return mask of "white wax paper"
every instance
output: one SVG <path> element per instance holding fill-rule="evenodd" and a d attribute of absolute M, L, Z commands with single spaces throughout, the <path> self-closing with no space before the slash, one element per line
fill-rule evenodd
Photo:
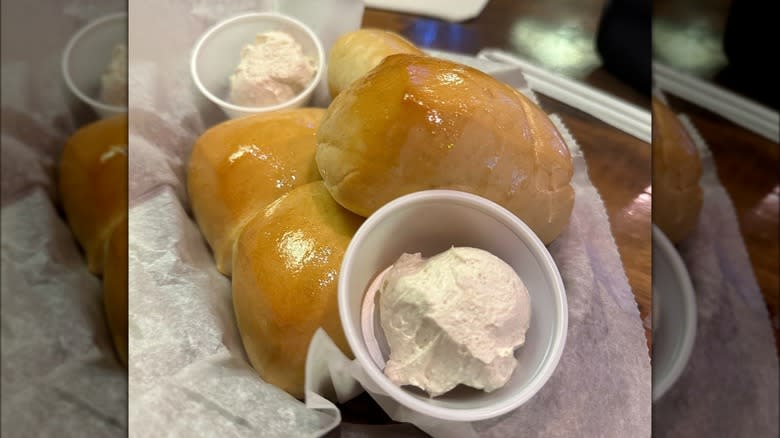
<path fill-rule="evenodd" d="M 258 378 L 245 357 L 232 311 L 230 281 L 216 271 L 211 253 L 188 212 L 184 173 L 192 144 L 205 129 L 225 119 L 218 108 L 200 96 L 189 79 L 188 54 L 199 35 L 215 22 L 246 10 L 243 3 L 218 2 L 198 3 L 196 9 L 186 2 L 156 3 L 148 0 L 135 2 L 130 11 L 130 150 L 131 188 L 130 209 L 130 436 L 153 436 L 161 429 L 173 436 L 309 436 L 325 433 L 341 420 L 332 400 L 346 401 L 362 388 L 355 385 L 355 376 L 395 420 L 413 422 L 433 434 L 451 436 L 514 436 L 521 430 L 523 436 L 568 437 L 572 436 L 645 437 L 650 435 L 650 361 L 638 310 L 621 264 L 602 201 L 588 179 L 586 164 L 574 141 L 566 135 L 574 157 L 576 202 L 568 229 L 549 247 L 564 280 L 570 305 L 568 341 L 558 368 L 544 388 L 522 408 L 498 418 L 473 424 L 432 422 L 396 407 L 365 380 L 357 363 L 344 358 L 321 331 L 311 346 L 307 366 L 307 400 L 304 404 Z M 287 11 L 305 11 L 334 36 L 360 26 L 363 5 L 357 1 L 342 0 L 311 3 L 286 2 Z M 421 433 L 407 424 L 379 426 L 343 424 L 333 433 L 345 436 L 402 436 Z M 520 88 L 526 85 L 519 70 L 469 57 L 456 57 Z"/>
<path fill-rule="evenodd" d="M 56 205 L 58 201 L 55 172 L 61 149 L 69 136 L 80 126 L 95 119 L 95 115 L 84 105 L 78 103 L 65 87 L 60 71 L 60 59 L 66 42 L 81 27 L 93 19 L 124 9 L 122 1 L 3 1 L 2 27 L 2 346 L 2 436 L 77 437 L 109 437 L 125 435 L 127 428 L 127 381 L 125 368 L 116 360 L 104 315 L 101 281 L 88 272 L 84 258 Z"/>
<path fill-rule="evenodd" d="M 681 115 L 681 120 L 696 144 L 702 161 L 702 175 L 703 203 L 698 224 L 692 234 L 677 246 L 690 275 L 695 291 L 697 311 L 697 326 L 693 349 L 685 370 L 665 395 L 653 405 L 653 435 L 660 437 L 699 436 L 748 437 L 778 437 L 778 355 L 768 312 L 751 266 L 731 199 L 719 180 L 715 163 L 707 145 L 689 119 Z"/>

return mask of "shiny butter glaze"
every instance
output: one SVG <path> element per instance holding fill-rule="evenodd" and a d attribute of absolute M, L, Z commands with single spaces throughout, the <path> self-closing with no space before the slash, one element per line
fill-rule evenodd
<path fill-rule="evenodd" d="M 367 216 L 386 203 L 407 193 L 434 188 L 447 188 L 475 193 L 503 205 L 520 217 L 547 243 L 556 237 L 567 223 L 573 204 L 573 190 L 569 183 L 572 176 L 571 156 L 566 145 L 548 117 L 539 107 L 517 91 L 485 74 L 466 66 L 426 56 L 394 55 L 388 57 L 370 73 L 342 92 L 329 107 L 318 133 L 317 163 L 326 184 L 336 200 L 350 210 L 362 216 Z"/>
<path fill-rule="evenodd" d="M 64 147 L 60 160 L 58 175 L 59 192 L 68 222 L 77 240 L 86 251 L 88 267 L 91 273 L 99 274 L 103 273 L 105 244 L 113 227 L 127 214 L 128 184 L 127 127 L 127 114 L 121 114 L 108 119 L 104 119 L 85 126 L 72 135 Z"/>
<path fill-rule="evenodd" d="M 321 179 L 314 161 L 316 130 L 324 113 L 323 109 L 305 108 L 257 115 L 224 122 L 210 129 L 197 140 L 193 148 L 188 170 L 188 190 L 194 214 L 206 239 L 214 251 L 218 269 L 229 276 L 231 272 L 233 244 L 242 227 L 269 203 L 298 186 Z"/>
<path fill-rule="evenodd" d="M 316 329 L 322 326 L 344 353 L 351 354 L 340 324 L 337 300 L 338 273 L 344 253 L 353 235 L 363 220 L 340 206 L 331 197 L 322 182 L 318 181 L 298 187 L 275 201 L 248 223 L 240 235 L 235 248 L 233 280 L 233 303 L 241 336 L 251 363 L 263 379 L 300 398 L 303 392 L 305 358 L 309 343 Z"/>

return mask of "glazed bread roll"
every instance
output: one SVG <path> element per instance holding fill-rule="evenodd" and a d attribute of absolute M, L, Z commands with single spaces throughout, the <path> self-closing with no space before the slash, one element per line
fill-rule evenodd
<path fill-rule="evenodd" d="M 235 248 L 233 282 L 233 304 L 242 341 L 251 363 L 264 380 L 279 387 L 297 398 L 303 398 L 305 361 L 310 340 L 317 329 L 322 327 L 346 355 L 352 355 L 340 322 L 337 299 L 337 287 L 339 271 L 344 252 L 362 219 L 343 208 L 332 199 L 321 180 L 295 188 L 272 203 L 246 225 L 239 237 Z"/>
<path fill-rule="evenodd" d="M 343 35 L 335 42 L 330 51 L 328 59 L 328 84 L 331 97 L 335 97 L 344 89 L 378 65 L 387 56 L 395 54 L 417 54 L 421 55 L 425 54 L 413 44 L 396 33 L 377 29 L 360 29 Z"/>
<path fill-rule="evenodd" d="M 652 103 L 652 162 L 653 184 L 652 191 L 653 201 L 652 220 L 672 242 L 676 243 L 684 239 L 696 226 L 702 203 L 702 192 L 699 182 L 701 175 L 701 164 L 696 147 L 681 123 L 672 110 L 654 97 Z"/>
<path fill-rule="evenodd" d="M 65 145 L 60 160 L 58 182 L 62 205 L 70 227 L 79 243 L 85 249 L 89 271 L 99 276 L 103 271 L 105 246 L 112 229 L 120 222 L 127 213 L 127 192 L 128 188 L 127 157 L 127 114 L 117 116 L 92 123 L 78 130 Z"/>
<path fill-rule="evenodd" d="M 127 159 L 127 114 L 89 124 L 76 132 L 65 145 L 59 164 L 59 191 L 64 211 L 70 227 L 79 243 L 85 251 L 89 270 L 94 274 L 103 276 L 104 308 L 117 355 L 123 364 L 127 366 L 127 289 L 128 273 L 127 216 L 128 182 Z"/>
<path fill-rule="evenodd" d="M 109 327 L 117 354 L 123 364 L 127 367 L 128 343 L 128 223 L 126 215 L 123 220 L 113 229 L 106 250 L 105 268 L 103 276 L 104 298 L 104 306 Z"/>
<path fill-rule="evenodd" d="M 268 204 L 297 186 L 321 179 L 314 160 L 316 130 L 324 114 L 324 109 L 305 108 L 255 115 L 224 122 L 210 129 L 201 136 L 194 145 L 188 169 L 188 191 L 194 215 L 205 237 L 214 252 L 218 270 L 227 275 L 231 275 L 233 245 L 240 231 L 251 218 Z"/>
<path fill-rule="evenodd" d="M 509 209 L 531 227 L 544 243 L 549 243 L 558 236 L 567 224 L 573 205 L 574 193 L 570 183 L 573 174 L 572 161 L 567 146 L 547 115 L 535 104 L 516 90 L 475 69 L 432 57 L 409 55 L 392 55 L 340 94 L 329 107 L 317 134 L 316 160 L 325 185 L 338 203 L 356 214 L 366 217 L 391 200 L 414 191 L 439 188 L 460 190 L 483 196 Z"/>

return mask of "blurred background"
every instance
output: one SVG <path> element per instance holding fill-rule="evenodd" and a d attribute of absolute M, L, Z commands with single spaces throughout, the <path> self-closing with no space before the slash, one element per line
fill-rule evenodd
<path fill-rule="evenodd" d="M 653 26 L 653 53 L 654 59 L 678 70 L 739 93 L 750 99 L 772 108 L 778 111 L 777 63 L 768 62 L 777 48 L 776 20 L 778 11 L 778 2 L 750 0 L 655 0 Z"/>
<path fill-rule="evenodd" d="M 655 336 L 655 342 L 672 344 L 685 336 L 694 336 L 690 354 L 677 355 L 682 367 L 672 386 L 655 400 L 653 408 L 653 436 L 776 436 L 778 432 L 778 301 L 779 290 L 778 207 L 778 73 L 776 63 L 768 61 L 778 50 L 778 2 L 747 0 L 654 0 L 652 53 L 655 95 L 664 101 L 681 122 L 698 151 L 702 172 L 703 203 L 698 221 L 692 232 L 675 246 L 693 285 L 695 331 L 678 328 L 665 337 Z M 656 290 L 654 295 L 662 302 L 678 290 Z M 669 206 L 653 202 L 654 215 Z M 681 172 L 694 171 L 689 165 L 681 165 Z M 657 263 L 654 251 L 654 277 Z"/>
<path fill-rule="evenodd" d="M 484 48 L 500 48 L 520 56 L 548 70 L 583 82 L 638 105 L 649 108 L 649 100 L 640 92 L 630 86 L 630 80 L 616 77 L 604 68 L 604 62 L 597 47 L 599 28 L 603 15 L 610 2 L 606 0 L 559 0 L 539 1 L 489 0 L 477 17 L 461 22 L 450 22 L 440 19 L 371 8 L 370 4 L 364 15 L 364 27 L 376 27 L 394 29 L 420 46 L 474 55 Z M 618 6 L 630 21 L 622 33 L 623 37 L 628 33 L 635 34 L 649 43 L 650 4 L 646 1 L 628 1 Z M 647 63 L 646 57 L 641 61 Z"/>

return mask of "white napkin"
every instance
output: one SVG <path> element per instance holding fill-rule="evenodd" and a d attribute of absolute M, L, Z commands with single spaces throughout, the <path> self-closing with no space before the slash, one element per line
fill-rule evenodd
<path fill-rule="evenodd" d="M 116 359 L 104 315 L 101 281 L 90 273 L 71 233 L 56 207 L 57 199 L 55 171 L 61 149 L 68 137 L 82 124 L 94 120 L 95 116 L 86 106 L 78 104 L 65 88 L 60 71 L 60 59 L 66 42 L 79 28 L 96 18 L 122 9 L 123 1 L 71 1 L 56 3 L 44 0 L 26 1 L 3 1 L 2 78 L 2 341 L 2 436 L 110 437 L 123 435 L 127 429 L 127 381 L 125 369 Z"/>
<path fill-rule="evenodd" d="M 325 434 L 340 422 L 340 414 L 331 400 L 347 401 L 360 390 L 355 380 L 362 382 L 388 413 L 399 421 L 413 421 L 430 432 L 460 436 L 463 431 L 488 436 L 508 436 L 520 430 L 527 436 L 650 436 L 650 377 L 649 358 L 638 310 L 621 265 L 601 199 L 587 178 L 586 164 L 574 141 L 566 136 L 574 156 L 576 201 L 569 229 L 549 248 L 560 268 L 567 290 L 570 312 L 568 340 L 560 365 L 543 390 L 519 410 L 493 420 L 472 424 L 437 423 L 398 408 L 367 381 L 355 363 L 344 358 L 323 333 L 316 336 L 309 351 L 306 403 L 301 403 L 257 377 L 245 357 L 233 315 L 229 280 L 216 271 L 213 259 L 193 220 L 189 217 L 185 186 L 185 168 L 193 142 L 203 131 L 224 118 L 220 110 L 200 97 L 188 79 L 187 63 L 189 50 L 199 35 L 219 19 L 242 12 L 222 2 L 200 3 L 195 14 L 186 2 L 171 2 L 149 9 L 160 3 L 149 0 L 131 10 L 131 21 L 145 24 L 130 29 L 131 58 L 130 137 L 131 180 L 130 221 L 130 436 L 149 436 L 162 429 L 174 436 L 308 436 Z M 319 25 L 336 35 L 358 27 L 362 17 L 362 3 L 340 0 L 339 19 Z M 411 431 L 409 425 L 380 426 L 341 424 L 340 433 L 350 436 L 373 436 L 377 433 L 393 436 Z M 521 73 L 510 66 L 457 57 L 520 88 L 525 86 Z M 327 11 L 329 1 L 317 5 Z M 177 35 L 163 40 L 159 35 Z"/>
<path fill-rule="evenodd" d="M 708 146 L 689 119 L 681 115 L 681 120 L 696 144 L 701 158 L 703 172 L 700 184 L 703 190 L 703 204 L 696 230 L 677 247 L 687 267 L 695 290 L 697 309 L 697 327 L 693 350 L 685 370 L 677 381 L 662 398 L 653 405 L 653 435 L 659 437 L 700 436 L 749 437 L 778 437 L 778 356 L 769 316 L 751 266 L 730 197 L 718 179 L 716 166 Z"/>
<path fill-rule="evenodd" d="M 408 14 L 420 15 L 444 20 L 454 22 L 465 21 L 477 17 L 482 11 L 487 4 L 489 0 L 460 0 L 456 1 L 446 0 L 430 0 L 426 1 L 412 0 L 364 0 L 366 7 L 381 9 Z"/>

